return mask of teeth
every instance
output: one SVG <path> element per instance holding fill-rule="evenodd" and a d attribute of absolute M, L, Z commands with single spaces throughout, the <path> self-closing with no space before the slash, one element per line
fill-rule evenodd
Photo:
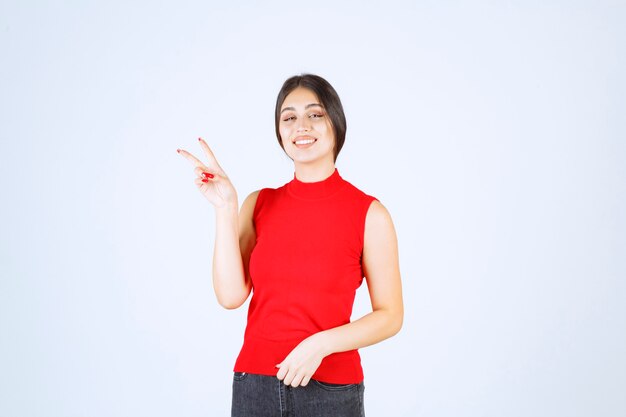
<path fill-rule="evenodd" d="M 312 139 L 304 139 L 300 140 L 297 140 L 295 143 L 295 144 L 300 145 L 313 143 L 316 140 Z"/>

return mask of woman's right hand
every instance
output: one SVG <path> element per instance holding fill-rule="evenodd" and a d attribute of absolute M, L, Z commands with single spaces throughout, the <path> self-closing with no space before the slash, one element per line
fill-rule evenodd
<path fill-rule="evenodd" d="M 231 206 L 238 210 L 238 203 L 236 190 L 223 170 L 218 163 L 214 155 L 206 142 L 202 138 L 197 138 L 207 157 L 207 165 L 204 164 L 197 158 L 190 153 L 182 149 L 176 151 L 190 161 L 195 167 L 194 171 L 197 176 L 195 182 L 199 189 L 208 201 L 213 204 L 215 208 L 224 208 Z"/>

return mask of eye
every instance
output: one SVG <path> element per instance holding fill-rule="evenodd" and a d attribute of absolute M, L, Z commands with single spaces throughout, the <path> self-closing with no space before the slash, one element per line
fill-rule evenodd
<path fill-rule="evenodd" d="M 289 116 L 285 118 L 284 117 L 283 121 L 287 122 L 292 120 L 295 119 L 295 116 Z"/>
<path fill-rule="evenodd" d="M 317 113 L 313 113 L 315 114 L 311 114 L 310 117 L 311 118 L 319 118 L 323 117 L 323 114 Z"/>

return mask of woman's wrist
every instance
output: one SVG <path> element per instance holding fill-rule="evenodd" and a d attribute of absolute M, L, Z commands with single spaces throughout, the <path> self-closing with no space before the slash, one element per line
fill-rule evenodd
<path fill-rule="evenodd" d="M 219 217 L 224 215 L 229 216 L 234 214 L 238 214 L 239 209 L 237 201 L 230 203 L 226 203 L 222 206 L 216 206 L 215 209 L 216 213 Z"/>
<path fill-rule="evenodd" d="M 333 335 L 327 331 L 322 331 L 315 334 L 314 336 L 318 345 L 322 355 L 325 357 L 333 353 L 334 353 L 334 344 Z"/>

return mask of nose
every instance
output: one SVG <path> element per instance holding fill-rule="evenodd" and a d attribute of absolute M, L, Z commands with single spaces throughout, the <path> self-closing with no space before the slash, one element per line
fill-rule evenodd
<path fill-rule="evenodd" d="M 297 131 L 300 132 L 309 131 L 310 129 L 310 121 L 308 117 L 300 117 L 302 118 L 298 118 Z"/>

